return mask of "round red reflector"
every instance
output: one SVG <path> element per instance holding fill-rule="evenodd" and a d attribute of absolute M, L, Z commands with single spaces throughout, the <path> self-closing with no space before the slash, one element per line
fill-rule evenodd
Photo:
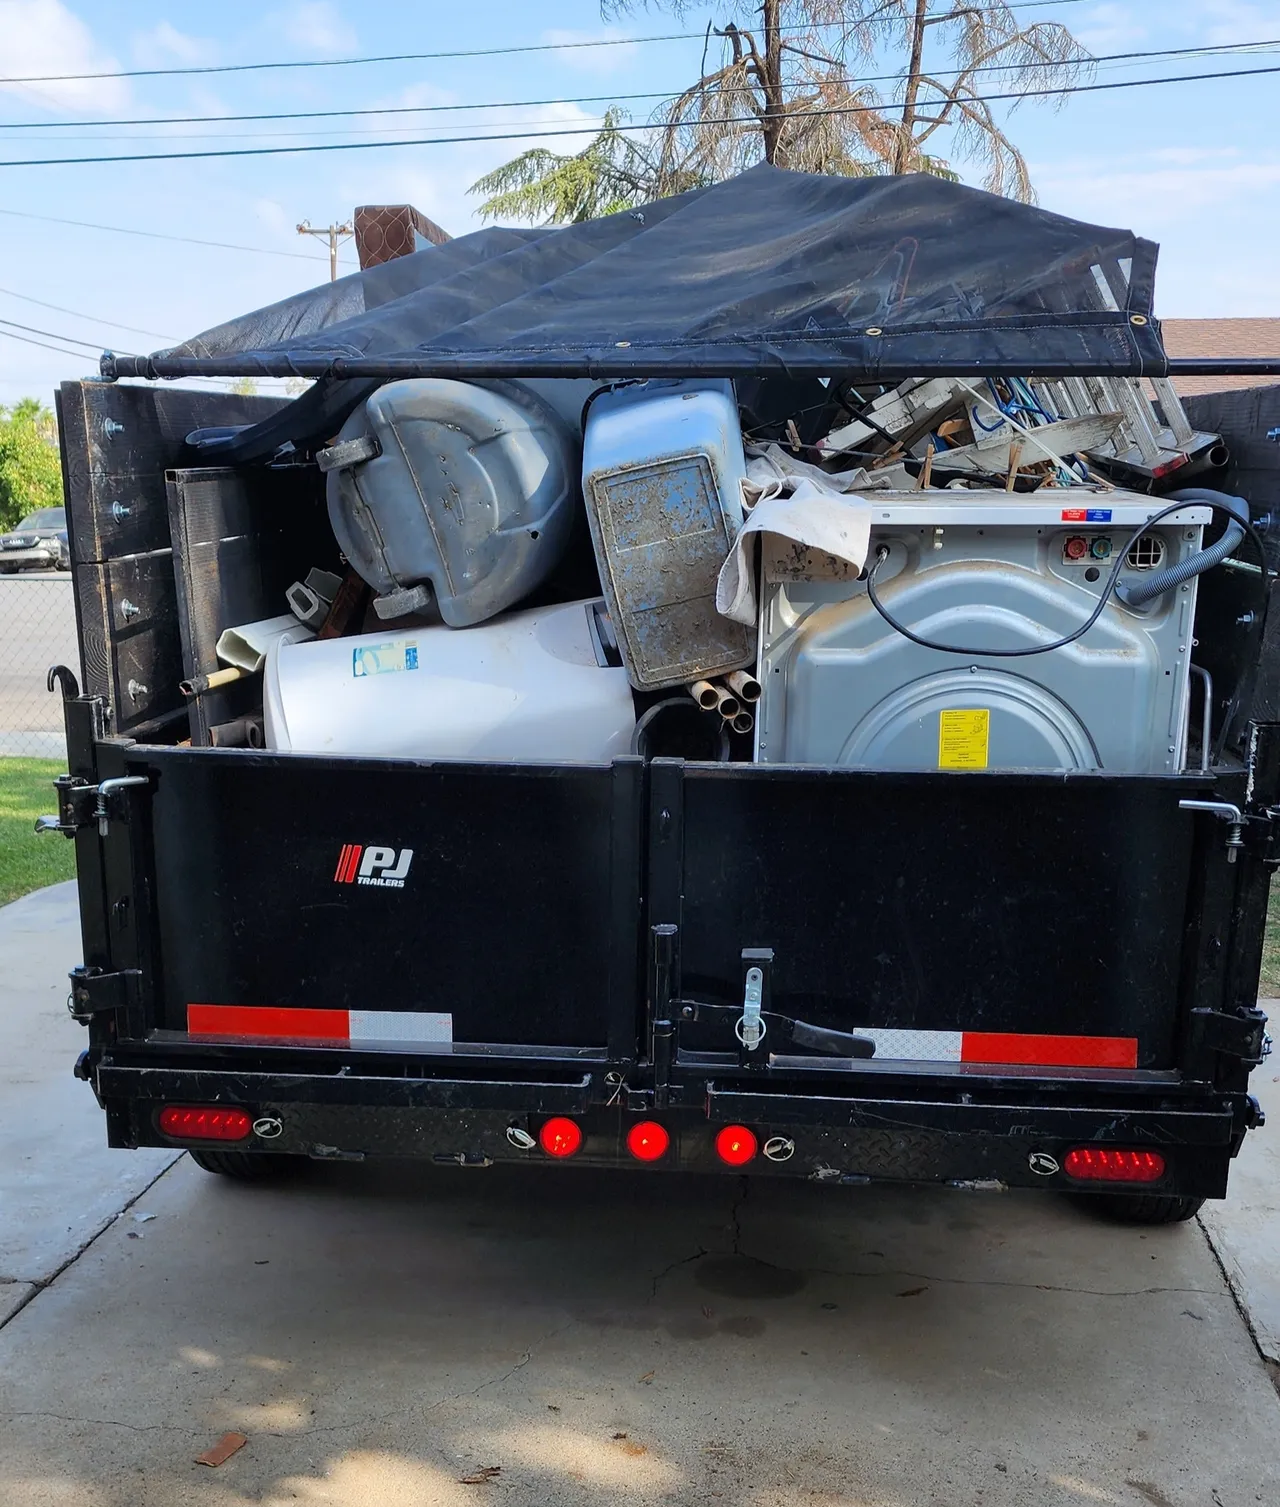
<path fill-rule="evenodd" d="M 1166 1165 L 1164 1156 L 1158 1152 L 1143 1150 L 1123 1150 L 1081 1147 L 1067 1152 L 1063 1165 L 1067 1175 L 1078 1180 L 1148 1183 L 1160 1180 L 1165 1175 Z"/>
<path fill-rule="evenodd" d="M 572 1156 L 581 1148 L 583 1137 L 580 1127 L 573 1120 L 566 1117 L 553 1117 L 544 1123 L 539 1133 L 539 1141 L 542 1148 L 548 1155 L 561 1158 Z"/>
<path fill-rule="evenodd" d="M 747 1127 L 732 1124 L 721 1129 L 715 1138 L 715 1149 L 721 1160 L 731 1167 L 743 1166 L 752 1160 L 757 1154 L 758 1144 L 755 1134 Z"/>
<path fill-rule="evenodd" d="M 630 1153 L 640 1161 L 650 1162 L 660 1159 L 667 1152 L 670 1142 L 669 1132 L 661 1125 L 652 1121 L 640 1121 L 631 1126 L 627 1134 L 627 1146 Z"/>
<path fill-rule="evenodd" d="M 159 1113 L 159 1127 L 166 1135 L 181 1139 L 236 1141 L 248 1138 L 254 1124 L 249 1114 L 237 1108 L 166 1106 Z"/>

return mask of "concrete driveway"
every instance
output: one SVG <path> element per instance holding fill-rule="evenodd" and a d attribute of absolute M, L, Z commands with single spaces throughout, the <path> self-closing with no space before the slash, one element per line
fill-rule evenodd
<path fill-rule="evenodd" d="M 1102 1225 L 1053 1197 L 895 1188 L 843 1190 L 777 1182 L 546 1170 L 323 1166 L 278 1186 L 240 1186 L 143 1154 L 110 1153 L 116 1209 L 103 1231 L 101 1127 L 88 1090 L 66 1076 L 79 1040 L 62 1013 L 62 971 L 76 954 L 70 898 L 64 886 L 0 911 L 0 1021 L 28 1013 L 34 1036 L 0 1056 L 0 1131 L 9 1165 L 33 1159 L 57 1167 L 58 1196 L 4 1184 L 8 1215 L 30 1231 L 3 1260 L 26 1260 L 21 1305 L 0 1332 L 0 1502 L 28 1507 L 305 1503 L 328 1507 L 417 1507 L 421 1504 L 783 1504 L 787 1507 L 1089 1507 L 1250 1507 L 1280 1503 L 1280 1402 L 1200 1224 L 1143 1232 Z M 193 1458 L 232 1428 L 250 1442 L 217 1470 Z M 13 964 L 35 947 L 46 987 L 10 986 Z M 45 1080 L 53 1065 L 37 1049 L 46 1034 L 58 1059 L 44 1105 L 22 1075 Z M 95 1213 L 72 1232 L 81 1253 L 67 1257 L 65 1227 L 89 1206 Z"/>

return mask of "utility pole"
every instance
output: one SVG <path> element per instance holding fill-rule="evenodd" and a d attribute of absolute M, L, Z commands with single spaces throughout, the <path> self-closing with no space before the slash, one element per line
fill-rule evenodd
<path fill-rule="evenodd" d="M 350 222 L 334 224 L 322 229 L 312 228 L 309 221 L 305 220 L 296 226 L 298 233 L 310 235 L 320 239 L 327 239 L 329 245 L 331 274 L 331 281 L 337 281 L 337 257 L 338 247 L 341 241 L 350 238 L 353 234 L 353 228 Z"/>

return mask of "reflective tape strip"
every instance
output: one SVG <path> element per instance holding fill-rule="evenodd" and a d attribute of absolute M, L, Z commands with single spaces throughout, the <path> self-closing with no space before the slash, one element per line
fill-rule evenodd
<path fill-rule="evenodd" d="M 979 1063 L 997 1065 L 1070 1066 L 1129 1068 L 1137 1067 L 1137 1038 L 1012 1033 L 923 1031 L 854 1027 L 853 1034 L 875 1041 L 875 1060 Z"/>
<path fill-rule="evenodd" d="M 192 1035 L 264 1037 L 293 1040 L 349 1040 L 349 1016 L 346 1010 L 260 1007 L 190 1004 L 187 1008 L 187 1029 Z"/>
<path fill-rule="evenodd" d="M 452 1015 L 447 1013 L 346 1010 L 189 1004 L 187 1008 L 187 1029 L 191 1035 L 295 1041 L 386 1042 L 452 1044 Z"/>
<path fill-rule="evenodd" d="M 1137 1039 L 1093 1036 L 965 1032 L 961 1060 L 965 1062 L 1007 1064 L 1133 1068 L 1137 1066 Z"/>
<path fill-rule="evenodd" d="M 436 1013 L 373 1011 L 350 1011 L 350 1038 L 354 1041 L 376 1041 L 443 1044 L 452 1042 L 452 1015 L 447 1013 Z"/>

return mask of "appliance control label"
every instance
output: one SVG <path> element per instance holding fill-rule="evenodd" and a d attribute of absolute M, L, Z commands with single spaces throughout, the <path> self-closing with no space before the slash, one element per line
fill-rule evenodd
<path fill-rule="evenodd" d="M 1066 508 L 1061 511 L 1061 521 L 1068 522 L 1111 523 L 1113 514 L 1113 509 L 1097 508 Z"/>
<path fill-rule="evenodd" d="M 938 765 L 939 769 L 986 769 L 988 765 L 990 709 L 943 709 L 939 715 L 939 734 Z"/>
<path fill-rule="evenodd" d="M 358 678 L 388 673 L 418 669 L 418 646 L 416 640 L 399 639 L 371 645 L 364 645 L 353 649 L 353 677 Z"/>

